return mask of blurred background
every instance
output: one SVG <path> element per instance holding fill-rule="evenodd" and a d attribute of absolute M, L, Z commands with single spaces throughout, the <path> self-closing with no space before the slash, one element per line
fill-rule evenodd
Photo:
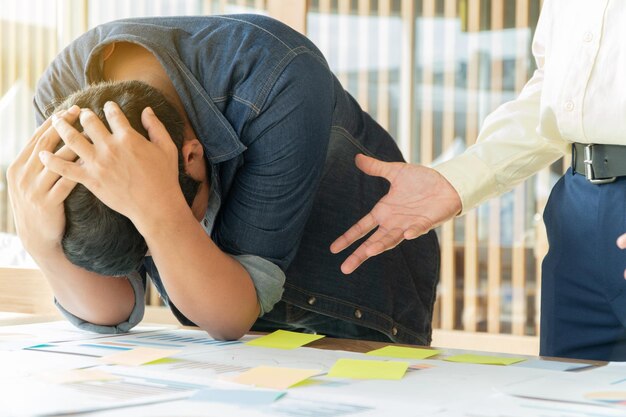
<path fill-rule="evenodd" d="M 331 68 L 345 87 L 374 118 L 392 134 L 407 160 L 427 165 L 456 155 L 474 142 L 484 117 L 501 103 L 515 97 L 535 69 L 530 47 L 541 5 L 541 0 L 126 0 L 8 0 L 1 3 L 0 15 L 0 266 L 33 267 L 32 261 L 25 255 L 16 239 L 4 176 L 7 167 L 36 127 L 31 102 L 36 82 L 48 64 L 62 48 L 89 28 L 114 19 L 139 16 L 259 13 L 280 19 L 311 38 L 326 56 Z M 540 262 L 548 249 L 541 216 L 550 189 L 563 170 L 563 162 L 559 161 L 508 193 L 439 228 L 442 253 L 441 276 L 434 325 L 440 333 L 464 336 L 485 334 L 504 336 L 503 340 L 536 343 L 539 315 Z M 148 295 L 148 303 L 159 304 L 158 296 L 153 292 Z"/>

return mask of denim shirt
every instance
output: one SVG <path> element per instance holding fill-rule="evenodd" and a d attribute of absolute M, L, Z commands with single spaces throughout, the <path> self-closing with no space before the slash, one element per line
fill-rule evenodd
<path fill-rule="evenodd" d="M 211 195 L 203 226 L 221 250 L 235 257 L 248 271 L 254 283 L 263 315 L 280 299 L 306 309 L 375 329 L 400 342 L 429 344 L 439 262 L 438 242 L 432 232 L 369 260 L 351 276 L 343 276 L 339 267 L 353 247 L 338 255 L 330 254 L 329 244 L 369 210 L 389 190 L 387 181 L 362 174 L 354 165 L 354 156 L 360 152 L 393 162 L 403 158 L 390 135 L 366 114 L 337 81 L 319 50 L 307 38 L 274 19 L 258 15 L 227 16 L 142 18 L 114 21 L 92 29 L 68 45 L 51 64 L 39 83 L 34 101 L 39 124 L 70 93 L 101 80 L 101 54 L 108 44 L 121 41 L 141 44 L 157 57 L 175 86 L 212 169 Z M 96 326 L 71 318 L 77 324 L 99 331 L 126 331 L 141 319 L 145 279 L 135 276 L 129 277 L 136 294 L 136 307 L 128 321 L 109 328 Z M 151 258 L 147 257 L 144 266 L 166 302 L 184 323 L 188 322 L 169 300 Z"/>

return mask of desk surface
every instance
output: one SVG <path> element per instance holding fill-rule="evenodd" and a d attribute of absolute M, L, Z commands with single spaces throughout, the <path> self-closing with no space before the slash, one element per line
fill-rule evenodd
<path fill-rule="evenodd" d="M 405 360 L 367 356 L 349 352 L 367 352 L 390 344 L 380 342 L 331 338 L 327 337 L 306 345 L 312 349 L 284 350 L 252 347 L 207 339 L 207 347 L 188 344 L 192 349 L 205 349 L 194 354 L 186 353 L 173 357 L 183 365 L 163 363 L 157 372 L 162 383 L 166 378 L 197 377 L 207 378 L 216 366 L 229 368 L 232 375 L 261 365 L 278 367 L 322 370 L 317 383 L 296 389 L 289 388 L 287 397 L 260 409 L 232 409 L 211 405 L 212 414 L 207 414 L 207 407 L 184 399 L 157 405 L 142 405 L 130 414 L 126 408 L 82 414 L 95 417 L 148 416 L 154 417 L 175 415 L 206 416 L 231 414 L 241 416 L 274 416 L 373 417 L 395 415 L 407 415 L 406 410 L 413 410 L 412 416 L 425 415 L 440 417 L 510 416 L 537 417 L 533 407 L 542 407 L 548 404 L 555 409 L 541 414 L 547 417 L 578 416 L 610 417 L 623 415 L 626 405 L 618 413 L 591 402 L 585 395 L 608 386 L 602 395 L 615 388 L 614 380 L 625 380 L 626 368 L 603 366 L 604 362 L 568 360 L 564 363 L 580 362 L 590 365 L 580 372 L 566 372 L 562 369 L 548 369 L 536 364 L 560 360 L 528 357 L 528 367 L 462 364 L 445 361 L 456 351 L 444 349 L 439 359 L 409 360 L 410 368 L 400 381 L 337 380 L 327 373 L 335 362 L 343 358 L 385 361 L 401 361 Z M 0 349 L 0 362 L 5 368 L 0 376 L 0 388 L 11 391 L 10 398 L 33 396 L 32 401 L 21 401 L 42 407 L 40 398 L 45 392 L 52 404 L 58 398 L 65 398 L 61 407 L 78 399 L 85 402 L 84 392 L 70 391 L 69 385 L 44 386 L 34 378 L 40 370 L 31 361 L 42 359 L 42 367 L 60 365 L 73 355 L 57 355 L 68 351 L 52 351 L 47 347 L 64 342 L 50 342 L 52 345 L 24 345 L 24 350 L 11 352 Z M 197 339 L 205 336 L 199 332 L 184 332 L 185 328 L 154 333 L 144 333 L 152 342 Z M 23 324 L 59 320 L 59 316 L 31 316 L 0 313 L 0 324 Z M 143 340 L 140 332 L 134 336 L 120 335 L 83 342 L 77 340 L 74 347 L 119 344 Z M 97 360 L 82 353 L 70 369 L 99 366 L 86 361 Z M 77 383 L 83 389 L 102 389 L 123 394 L 113 383 L 105 388 L 101 384 Z M 146 378 L 153 369 L 134 367 L 134 380 Z M 148 310 L 143 324 L 149 324 L 161 313 Z M 524 395 L 504 391 L 510 384 L 517 386 Z M 556 396 L 561 395 L 569 399 L 543 398 L 544 391 Z M 593 407 L 593 414 L 581 414 L 584 407 Z M 35 371 L 20 380 L 25 368 Z M 23 331 L 8 330 L 8 335 L 13 337 Z M 126 371 L 113 369 L 109 372 L 123 375 Z M 37 398 L 30 392 L 39 384 Z M 0 416 L 7 414 L 0 401 Z M 588 402 L 578 404 L 579 397 Z M 276 413 L 276 408 L 289 412 Z M 194 375 L 175 372 L 196 372 Z M 322 413 L 332 409 L 334 413 Z M 594 371 L 606 370 L 603 374 Z M 550 393 L 553 387 L 558 392 Z M 43 346 L 41 353 L 35 353 Z M 310 408 L 300 410 L 305 405 Z"/>

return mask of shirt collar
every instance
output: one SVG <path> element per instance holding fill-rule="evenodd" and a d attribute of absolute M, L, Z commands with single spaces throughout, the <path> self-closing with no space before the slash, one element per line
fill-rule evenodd
<path fill-rule="evenodd" d="M 181 50 L 176 40 L 181 36 L 173 33 L 181 29 L 145 23 L 140 20 L 112 22 L 99 27 L 92 32 L 98 39 L 91 45 L 95 45 L 89 52 L 85 67 L 85 78 L 88 83 L 102 81 L 102 61 L 101 56 L 107 45 L 116 42 L 132 42 L 140 45 L 151 51 L 157 58 L 163 66 L 179 94 L 193 128 L 205 148 L 207 158 L 211 163 L 215 164 L 231 159 L 243 152 L 246 148 L 240 140 L 229 122 L 219 110 L 205 89 L 175 51 Z M 159 43 L 151 41 L 158 38 Z"/>

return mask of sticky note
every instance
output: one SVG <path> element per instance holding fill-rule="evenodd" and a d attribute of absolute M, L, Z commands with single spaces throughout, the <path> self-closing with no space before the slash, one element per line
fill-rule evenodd
<path fill-rule="evenodd" d="M 328 376 L 333 377 L 337 377 L 357 379 L 374 379 L 397 380 L 402 378 L 406 372 L 409 364 L 407 362 L 391 361 L 367 360 L 346 359 L 344 358 L 337 361 L 330 370 Z"/>
<path fill-rule="evenodd" d="M 39 379 L 45 380 L 47 382 L 58 384 L 65 384 L 92 381 L 107 381 L 119 379 L 120 378 L 116 376 L 101 370 L 91 369 L 72 369 L 74 370 L 59 371 L 57 372 L 53 371 L 41 373 L 36 375 Z"/>
<path fill-rule="evenodd" d="M 297 348 L 324 337 L 324 335 L 308 334 L 282 330 L 278 330 L 270 334 L 246 342 L 247 345 L 283 349 L 293 349 Z"/>
<path fill-rule="evenodd" d="M 382 348 L 367 352 L 367 355 L 388 357 L 410 359 L 425 359 L 436 355 L 442 352 L 438 350 L 396 346 L 389 345 Z"/>
<path fill-rule="evenodd" d="M 163 358 L 148 362 L 143 365 L 157 365 L 170 364 L 174 363 L 181 362 L 181 360 L 167 357 Z"/>
<path fill-rule="evenodd" d="M 257 406 L 270 404 L 285 395 L 287 391 L 263 390 L 250 389 L 246 390 L 224 389 L 202 389 L 188 399 L 194 401 L 214 402 L 225 403 L 249 406 Z"/>
<path fill-rule="evenodd" d="M 159 349 L 146 347 L 139 347 L 131 350 L 120 352 L 105 356 L 100 359 L 103 363 L 130 366 L 137 366 L 158 360 L 175 354 L 179 352 L 178 350 Z"/>
<path fill-rule="evenodd" d="M 305 369 L 285 368 L 264 366 L 260 366 L 244 372 L 232 379 L 233 382 L 260 387 L 283 390 L 311 377 L 323 372 L 319 370 Z"/>
<path fill-rule="evenodd" d="M 520 362 L 526 360 L 525 358 L 505 357 L 492 356 L 471 354 L 461 354 L 447 357 L 443 360 L 454 362 L 465 363 L 479 364 L 500 365 L 509 365 Z"/>

